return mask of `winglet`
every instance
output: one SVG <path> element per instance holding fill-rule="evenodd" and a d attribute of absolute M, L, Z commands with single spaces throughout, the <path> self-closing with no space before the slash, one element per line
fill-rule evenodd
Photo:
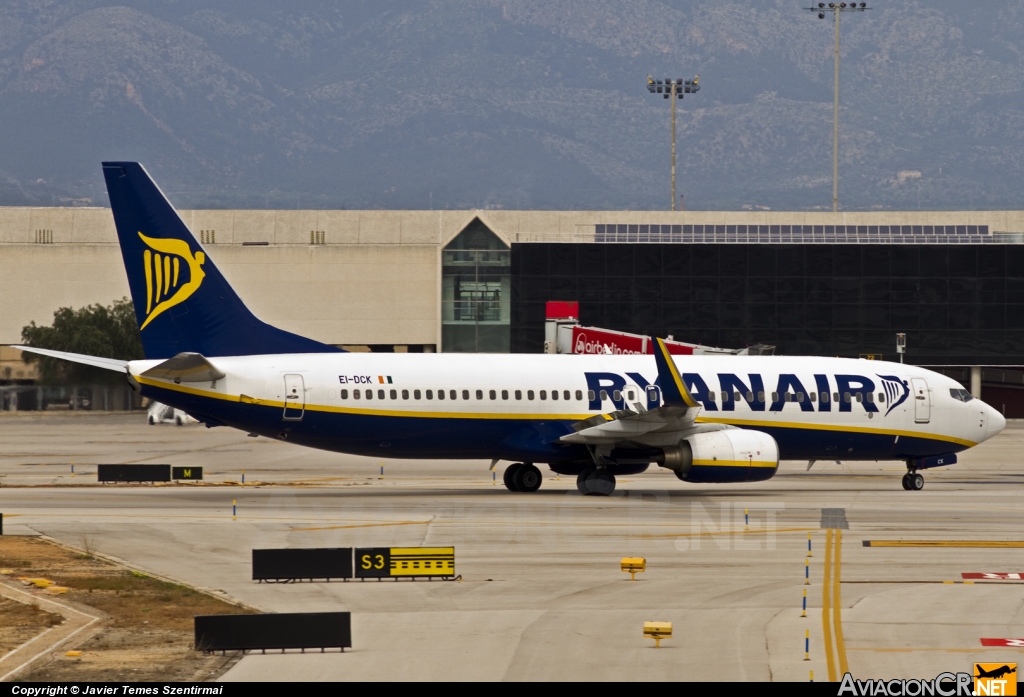
<path fill-rule="evenodd" d="M 679 372 L 670 354 L 666 345 L 662 339 L 656 337 L 656 346 L 654 352 L 658 370 L 660 388 L 666 406 L 687 407 L 697 407 L 698 403 L 691 396 L 682 380 Z"/>

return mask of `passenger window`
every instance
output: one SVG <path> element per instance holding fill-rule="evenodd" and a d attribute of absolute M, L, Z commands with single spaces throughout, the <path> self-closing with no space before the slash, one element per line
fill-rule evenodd
<path fill-rule="evenodd" d="M 764 391 L 760 391 L 756 394 L 758 394 L 758 401 L 760 402 L 764 402 L 765 400 L 765 393 Z M 774 402 L 774 397 L 773 400 Z"/>
<path fill-rule="evenodd" d="M 878 393 L 877 401 L 880 403 L 884 403 L 885 401 L 885 394 L 883 393 Z"/>
<path fill-rule="evenodd" d="M 404 400 L 408 400 L 409 398 L 409 392 L 407 389 L 403 389 L 402 392 L 402 399 Z"/>
<path fill-rule="evenodd" d="M 771 394 L 772 398 L 772 402 L 774 403 L 779 401 L 779 396 L 777 392 L 772 392 Z"/>
<path fill-rule="evenodd" d="M 804 402 L 804 393 L 802 392 L 797 392 L 796 395 L 796 400 L 799 404 L 800 403 Z"/>
<path fill-rule="evenodd" d="M 391 391 L 390 389 L 390 398 L 393 400 L 397 400 L 398 398 L 397 390 L 392 389 Z"/>
<path fill-rule="evenodd" d="M 754 398 L 754 396 L 752 392 L 748 391 L 746 394 L 746 400 L 749 404 L 749 402 L 753 402 Z"/>
<path fill-rule="evenodd" d="M 377 397 L 382 400 L 385 399 L 385 390 L 379 388 Z"/>
<path fill-rule="evenodd" d="M 588 393 L 588 400 L 593 401 L 595 398 L 595 392 L 592 390 L 588 390 L 587 395 Z M 577 390 L 576 392 L 577 400 L 581 400 L 581 391 Z"/>
<path fill-rule="evenodd" d="M 449 396 L 451 400 L 456 400 L 457 398 L 457 391 L 455 390 L 450 390 Z"/>
<path fill-rule="evenodd" d="M 717 393 L 714 391 L 710 391 L 708 394 L 709 401 L 714 402 L 715 402 L 717 397 Z"/>
<path fill-rule="evenodd" d="M 340 392 L 341 399 L 346 400 L 348 399 L 348 390 L 343 388 Z"/>
<path fill-rule="evenodd" d="M 837 391 L 836 393 L 833 393 L 833 401 L 835 402 L 839 402 L 840 400 L 840 395 Z"/>
<path fill-rule="evenodd" d="M 858 403 L 861 403 L 863 400 L 863 393 L 859 392 L 855 393 L 855 398 Z"/>
<path fill-rule="evenodd" d="M 606 390 L 601 390 L 600 393 L 600 397 L 601 401 L 604 401 L 608 399 L 608 395 Z"/>
<path fill-rule="evenodd" d="M 735 401 L 739 401 L 743 398 L 741 393 L 737 392 L 735 392 L 732 396 Z"/>
<path fill-rule="evenodd" d="M 528 390 L 527 393 L 527 399 L 529 400 L 533 400 L 535 395 L 533 390 Z"/>
<path fill-rule="evenodd" d="M 622 398 L 622 392 L 619 390 L 614 390 L 612 394 L 613 396 L 613 400 L 616 401 L 620 401 Z"/>
<path fill-rule="evenodd" d="M 484 399 L 484 394 L 482 390 L 476 390 L 476 397 L 479 401 Z M 492 398 L 493 400 L 493 395 Z"/>
<path fill-rule="evenodd" d="M 496 392 L 495 390 L 489 390 L 489 397 L 492 401 L 497 399 Z"/>
<path fill-rule="evenodd" d="M 444 400 L 445 398 L 445 391 L 443 390 L 438 390 L 437 392 L 437 396 L 438 400 Z M 428 394 L 429 396 L 429 392 L 428 390 Z"/>
<path fill-rule="evenodd" d="M 539 398 L 543 401 L 547 399 L 547 392 L 544 390 L 540 390 L 539 393 Z"/>
<path fill-rule="evenodd" d="M 551 395 L 551 399 L 554 400 L 558 400 L 559 396 L 558 391 L 556 390 L 552 390 Z M 543 391 L 542 394 L 543 396 Z"/>
<path fill-rule="evenodd" d="M 809 396 L 810 400 L 812 403 L 816 401 L 817 393 L 809 393 Z"/>
<path fill-rule="evenodd" d="M 787 392 L 783 394 L 784 401 L 787 402 L 791 402 L 792 400 L 793 394 L 791 393 Z"/>
<path fill-rule="evenodd" d="M 575 396 L 577 401 L 582 401 L 583 397 L 583 394 L 581 390 L 575 390 Z M 593 391 L 588 391 L 589 399 L 593 399 Z M 567 390 L 565 393 L 565 398 L 569 400 L 569 393 Z"/>
<path fill-rule="evenodd" d="M 418 390 L 414 390 L 413 395 L 415 400 L 420 400 L 421 398 L 421 391 L 417 389 Z"/>
<path fill-rule="evenodd" d="M 427 400 L 432 400 L 433 398 L 433 394 L 432 390 L 427 389 L 429 390 L 425 390 L 425 396 Z"/>
<path fill-rule="evenodd" d="M 353 392 L 353 398 L 357 400 L 360 399 L 360 390 L 358 389 L 354 389 Z"/>
<path fill-rule="evenodd" d="M 850 403 L 851 401 L 851 395 L 849 392 L 845 392 L 843 396 L 845 403 Z"/>
<path fill-rule="evenodd" d="M 829 401 L 829 393 L 827 392 L 823 392 L 820 394 L 821 402 L 824 403 L 828 403 Z"/>
<path fill-rule="evenodd" d="M 463 394 L 462 396 L 464 400 L 469 400 L 470 398 L 470 394 L 469 390 L 463 390 Z"/>
<path fill-rule="evenodd" d="M 868 404 L 869 403 L 873 403 L 874 401 L 874 393 L 865 393 L 865 398 Z"/>
<path fill-rule="evenodd" d="M 515 399 L 517 400 L 521 400 L 522 398 L 522 394 L 521 390 L 515 390 Z"/>
<path fill-rule="evenodd" d="M 502 390 L 501 392 L 501 396 L 503 400 L 508 400 L 509 398 L 509 394 L 507 390 Z"/>
<path fill-rule="evenodd" d="M 371 389 L 366 389 L 365 392 L 365 399 L 370 400 L 374 399 L 373 398 L 373 390 Z"/>

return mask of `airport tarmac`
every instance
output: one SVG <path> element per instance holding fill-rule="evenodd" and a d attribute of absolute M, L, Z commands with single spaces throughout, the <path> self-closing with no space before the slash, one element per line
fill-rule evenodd
<path fill-rule="evenodd" d="M 142 413 L 0 415 L 0 505 L 6 533 L 36 531 L 71 545 L 96 549 L 133 567 L 218 591 L 267 612 L 351 610 L 354 648 L 344 653 L 248 655 L 223 676 L 223 680 L 808 680 L 824 680 L 845 662 L 856 678 L 931 678 L 943 671 L 969 671 L 974 661 L 1024 661 L 1024 648 L 982 648 L 981 638 L 1024 638 L 1024 580 L 962 581 L 962 573 L 1024 571 L 1024 507 L 1018 486 L 1024 485 L 1024 423 L 1011 421 L 1003 434 L 963 454 L 952 468 L 927 471 L 924 491 L 907 493 L 900 486 L 902 463 L 817 464 L 807 473 L 806 462 L 785 463 L 774 480 L 747 485 L 690 485 L 657 468 L 620 480 L 616 497 L 580 497 L 573 478 L 546 473 L 543 488 L 535 494 L 513 494 L 493 480 L 487 462 L 394 461 L 325 453 L 221 428 L 148 426 Z M 460 582 L 345 582 L 268 585 L 252 582 L 250 560 L 253 547 L 454 546 Z M 95 484 L 96 463 L 161 462 L 204 468 L 206 485 L 138 486 Z M 823 524 L 841 527 L 841 630 L 832 611 L 822 615 L 826 533 Z M 642 634 L 643 621 L 673 621 L 674 636 L 657 649 Z M 648 569 L 633 582 L 618 567 L 621 556 L 645 556 Z M 863 541 L 929 541 L 933 546 L 864 546 Z M 829 587 L 834 593 L 837 565 L 829 563 Z M 800 617 L 804 589 L 808 595 L 807 617 Z M 805 660 L 805 630 L 810 634 L 810 661 Z M 811 534 L 813 554 L 807 567 L 807 534 Z M 975 545 L 1018 542 L 1016 548 Z"/>

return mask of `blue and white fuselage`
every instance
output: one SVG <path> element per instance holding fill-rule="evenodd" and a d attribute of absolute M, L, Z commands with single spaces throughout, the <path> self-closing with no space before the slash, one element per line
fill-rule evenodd
<path fill-rule="evenodd" d="M 608 494 L 615 488 L 615 473 L 637 473 L 654 463 L 691 482 L 757 481 L 774 476 L 780 459 L 827 460 L 902 460 L 908 465 L 903 487 L 920 490 L 924 482 L 917 470 L 956 463 L 956 453 L 992 437 L 1006 425 L 1002 416 L 951 379 L 923 368 L 883 362 L 821 357 L 728 356 L 671 356 L 660 339 L 653 356 L 500 355 L 351 353 L 269 326 L 251 313 L 139 163 L 107 162 L 102 165 L 147 360 L 123 361 L 27 347 L 23 349 L 121 372 L 143 395 L 185 411 L 210 426 L 226 426 L 319 449 L 379 457 L 506 460 L 515 463 L 505 470 L 505 484 L 514 491 L 533 491 L 541 485 L 540 462 L 565 475 L 575 472 L 581 493 Z"/>

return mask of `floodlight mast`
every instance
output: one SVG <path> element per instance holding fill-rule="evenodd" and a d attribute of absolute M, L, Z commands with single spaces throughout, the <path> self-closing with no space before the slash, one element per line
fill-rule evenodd
<path fill-rule="evenodd" d="M 671 210 L 675 212 L 677 199 L 676 194 L 676 98 L 681 99 L 685 93 L 695 93 L 700 90 L 698 74 L 691 80 L 674 79 L 656 80 L 648 74 L 647 79 L 647 86 L 650 93 L 663 94 L 664 99 L 671 99 Z"/>
<path fill-rule="evenodd" d="M 838 160 L 839 138 L 839 87 L 840 65 L 840 16 L 842 12 L 862 12 L 870 9 L 865 2 L 850 2 L 828 3 L 820 2 L 815 7 L 803 8 L 809 11 L 816 12 L 819 19 L 824 19 L 826 12 L 834 12 L 834 31 L 835 35 L 834 56 L 834 113 L 833 136 L 833 181 L 832 208 L 833 212 L 838 212 Z"/>

